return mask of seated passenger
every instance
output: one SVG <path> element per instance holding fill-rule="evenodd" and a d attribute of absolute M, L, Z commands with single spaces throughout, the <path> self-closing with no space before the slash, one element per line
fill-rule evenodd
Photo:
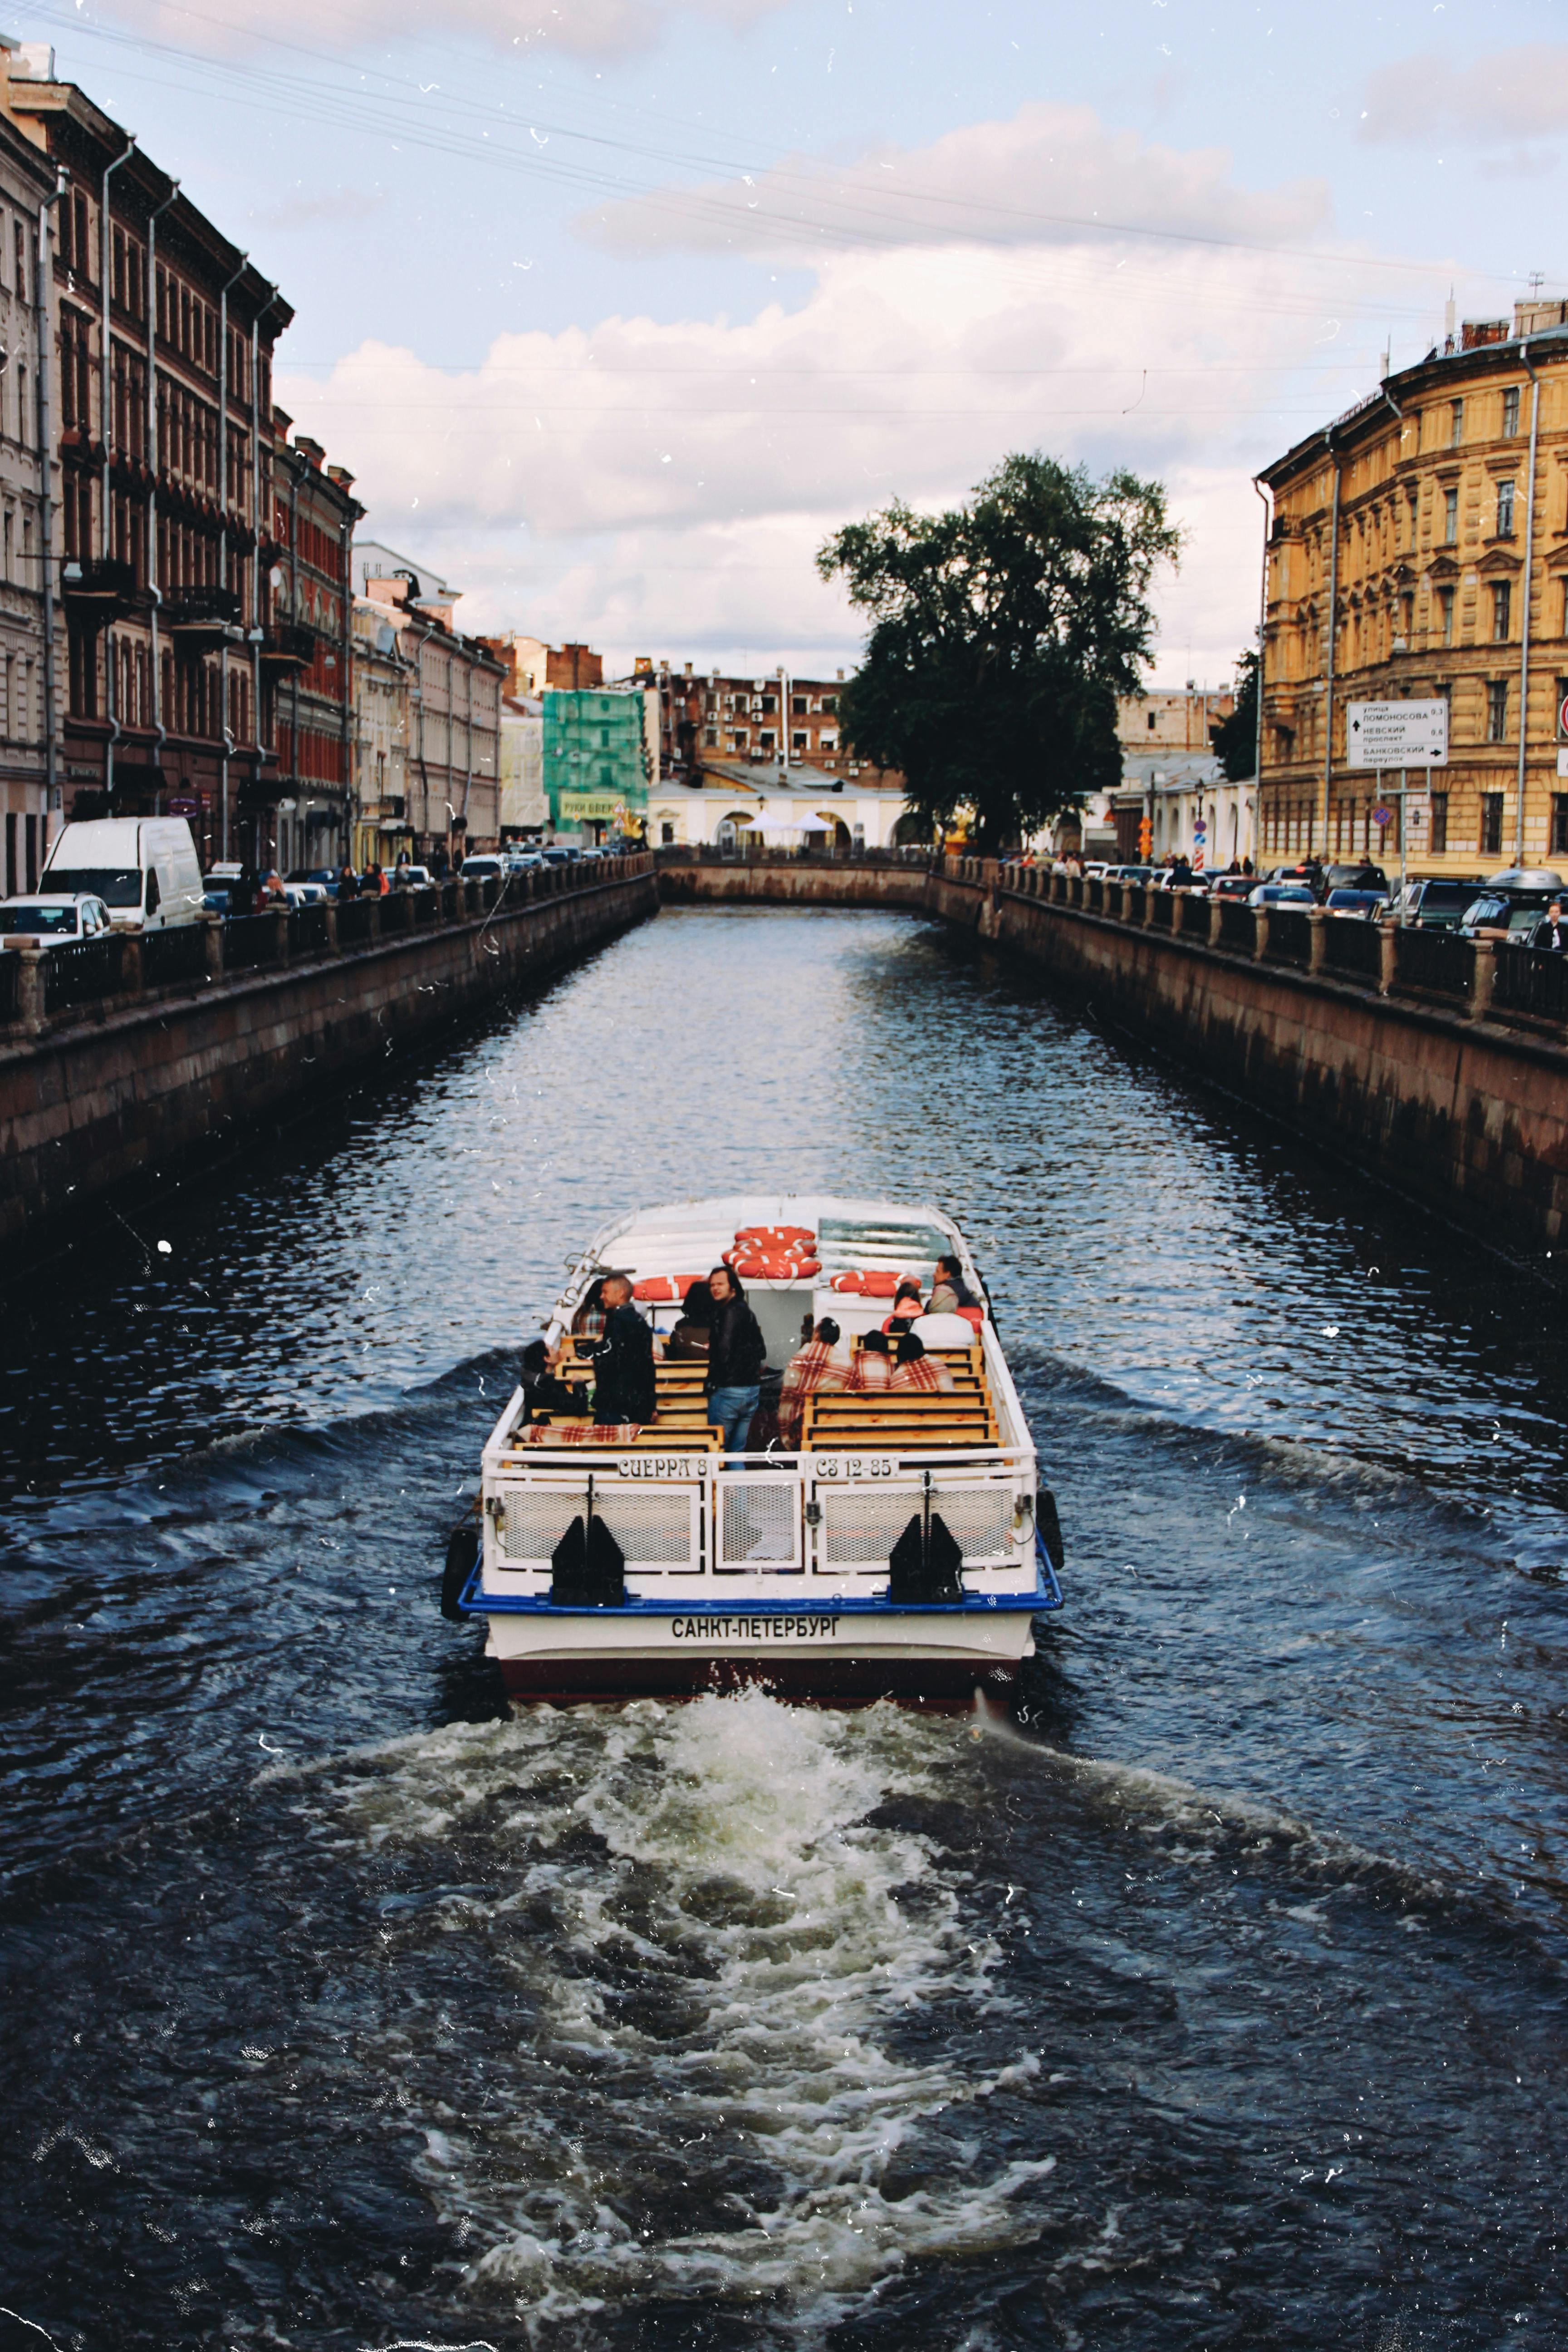
<path fill-rule="evenodd" d="M 605 1319 L 602 1297 L 605 1277 L 600 1276 L 592 1282 L 573 1316 L 570 1328 L 573 1338 L 584 1343 L 576 1348 L 575 1353 L 584 1360 L 591 1359 L 604 1328 Z"/>
<path fill-rule="evenodd" d="M 891 1386 L 893 1372 L 889 1338 L 878 1330 L 864 1334 L 846 1384 L 847 1391 L 854 1393 L 883 1392 Z"/>
<path fill-rule="evenodd" d="M 590 1409 L 586 1388 L 571 1388 L 552 1370 L 545 1341 L 537 1338 L 523 1351 L 519 1377 L 524 1402 L 519 1425 L 527 1424 L 541 1412 L 559 1417 L 586 1417 Z"/>
<path fill-rule="evenodd" d="M 909 1330 L 915 1319 L 924 1312 L 919 1284 L 912 1277 L 904 1277 L 900 1280 L 892 1312 L 881 1328 L 891 1337 L 897 1338 Z"/>
<path fill-rule="evenodd" d="M 713 1308 L 712 1297 L 706 1282 L 691 1283 L 685 1296 L 682 1314 L 669 1334 L 664 1351 L 666 1361 L 708 1361 Z"/>
<path fill-rule="evenodd" d="M 894 1392 L 953 1393 L 956 1386 L 952 1371 L 941 1358 L 926 1354 L 923 1342 L 911 1332 L 898 1339 L 896 1361 L 890 1385 Z"/>
<path fill-rule="evenodd" d="M 959 1260 L 956 1255 L 946 1255 L 938 1258 L 935 1281 L 927 1310 L 933 1314 L 954 1314 L 965 1309 L 979 1309 L 982 1305 L 964 1282 Z"/>
<path fill-rule="evenodd" d="M 632 1303 L 632 1284 L 625 1275 L 611 1274 L 602 1278 L 601 1299 L 604 1316 L 603 1335 L 594 1350 L 595 1388 L 592 1416 L 596 1426 L 643 1425 L 652 1422 L 655 1409 L 655 1379 L 651 1329 Z"/>
<path fill-rule="evenodd" d="M 822 1391 L 842 1391 L 850 1375 L 850 1362 L 840 1346 L 841 1328 L 833 1319 L 825 1317 L 816 1325 L 813 1338 L 790 1360 L 783 1374 L 778 1407 L 780 1440 L 786 1449 L 796 1450 L 800 1443 L 806 1399 Z"/>

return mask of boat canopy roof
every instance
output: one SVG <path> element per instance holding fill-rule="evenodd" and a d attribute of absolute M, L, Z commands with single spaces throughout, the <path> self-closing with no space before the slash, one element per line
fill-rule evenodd
<path fill-rule="evenodd" d="M 934 1205 L 819 1194 L 742 1194 L 646 1207 L 607 1223 L 593 1237 L 584 1256 L 591 1265 L 622 1269 L 640 1276 L 706 1273 L 733 1246 L 737 1234 L 747 1230 L 808 1229 L 816 1238 L 816 1254 L 824 1281 L 837 1272 L 878 1267 L 929 1277 L 940 1255 L 957 1255 L 968 1277 L 975 1276 L 969 1252 L 956 1225 Z"/>

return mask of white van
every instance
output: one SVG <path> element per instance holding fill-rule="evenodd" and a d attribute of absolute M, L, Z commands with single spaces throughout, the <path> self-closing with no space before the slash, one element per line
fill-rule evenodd
<path fill-rule="evenodd" d="M 194 922 L 204 914 L 204 887 L 194 844 L 187 821 L 174 818 L 115 818 L 68 824 L 54 841 L 38 888 L 43 892 L 91 894 L 106 902 L 115 929 L 149 931 Z"/>

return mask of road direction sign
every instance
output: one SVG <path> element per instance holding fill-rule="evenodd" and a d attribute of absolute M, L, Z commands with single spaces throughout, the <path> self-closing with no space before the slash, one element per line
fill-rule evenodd
<path fill-rule="evenodd" d="M 1346 734 L 1346 765 L 1353 769 L 1384 770 L 1446 765 L 1448 751 L 1448 702 L 1443 698 L 1427 700 L 1412 700 L 1350 702 L 1347 706 Z"/>

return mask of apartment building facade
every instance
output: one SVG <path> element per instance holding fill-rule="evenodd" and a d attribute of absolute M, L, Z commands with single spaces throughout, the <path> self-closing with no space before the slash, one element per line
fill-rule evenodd
<path fill-rule="evenodd" d="M 270 676 L 277 760 L 267 812 L 275 856 L 285 871 L 337 866 L 353 853 L 357 832 L 354 809 L 356 722 L 351 552 L 354 526 L 365 511 L 351 495 L 353 477 L 340 466 L 325 466 L 322 446 L 302 434 L 288 442 L 289 417 L 274 410 L 274 542 L 281 551 L 269 573 L 270 618 L 260 651 L 264 676 Z"/>
<path fill-rule="evenodd" d="M 549 688 L 570 690 L 597 688 L 603 683 L 603 657 L 584 644 L 570 643 L 554 648 L 543 641 L 514 633 L 482 640 L 508 673 L 504 691 L 515 698 L 538 698 Z"/>
<path fill-rule="evenodd" d="M 457 631 L 453 616 L 460 592 L 415 562 L 376 541 L 359 541 L 353 549 L 353 579 L 364 600 L 383 609 L 396 634 L 397 650 L 409 667 L 406 831 L 416 863 L 495 846 L 499 840 L 501 788 L 500 715 L 507 668 L 483 640 Z"/>
<path fill-rule="evenodd" d="M 1433 772 L 1428 820 L 1406 837 L 1406 856 L 1419 872 L 1478 875 L 1516 863 L 1568 861 L 1568 305 L 1521 302 L 1511 320 L 1477 321 L 1263 472 L 1274 505 L 1267 556 L 1260 856 L 1398 858 L 1400 818 L 1374 775 L 1346 757 L 1346 708 L 1352 701 L 1441 698 L 1448 703 L 1448 765 Z"/>
<path fill-rule="evenodd" d="M 270 618 L 264 577 L 280 551 L 272 539 L 272 346 L 292 315 L 282 297 L 132 141 L 77 87 L 55 79 L 52 51 L 25 47 L 5 58 L 6 116 L 64 182 L 46 273 L 54 336 L 47 396 L 57 467 L 52 550 L 59 563 L 62 693 L 58 772 L 64 814 L 185 813 L 206 856 L 269 854 L 261 815 L 277 765 L 264 655 Z"/>
<path fill-rule="evenodd" d="M 46 456 L 49 385 L 46 364 L 52 341 L 48 269 L 39 268 L 39 225 L 54 191 L 56 174 L 14 122 L 0 112 L 0 346 L 7 356 L 0 380 L 0 888 L 8 896 L 35 887 L 53 832 L 61 821 L 54 662 L 55 597 L 45 562 L 46 536 L 53 537 L 53 476 Z M 15 45 L 0 43 L 0 73 L 17 53 Z"/>
<path fill-rule="evenodd" d="M 350 612 L 354 721 L 353 804 L 353 862 L 361 869 L 374 862 L 392 866 L 402 850 L 413 856 L 414 829 L 409 813 L 408 761 L 413 664 L 402 654 L 397 621 L 382 602 L 355 596 Z"/>

